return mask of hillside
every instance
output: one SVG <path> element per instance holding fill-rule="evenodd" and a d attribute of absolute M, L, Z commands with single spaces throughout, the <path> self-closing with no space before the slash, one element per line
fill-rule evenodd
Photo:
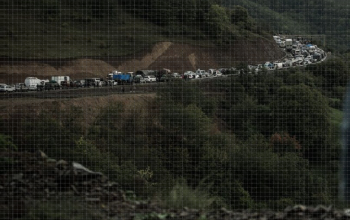
<path fill-rule="evenodd" d="M 239 41 L 227 48 L 213 47 L 201 47 L 188 44 L 184 44 L 168 42 L 160 42 L 154 45 L 150 51 L 136 54 L 134 57 L 97 57 L 94 59 L 4 59 L 0 62 L 0 82 L 15 83 L 23 81 L 26 77 L 35 76 L 39 78 L 49 78 L 54 75 L 68 75 L 75 79 L 81 79 L 91 77 L 105 77 L 107 73 L 116 70 L 128 72 L 143 69 L 153 69 L 157 70 L 165 68 L 171 69 L 174 72 L 182 73 L 188 70 L 204 69 L 226 67 L 234 66 L 242 62 L 253 64 L 254 63 L 262 63 L 268 60 L 275 60 L 284 56 L 283 51 L 275 44 L 267 40 L 261 39 L 252 41 L 245 40 Z"/>
<path fill-rule="evenodd" d="M 325 42 L 328 49 L 343 52 L 349 49 L 349 41 L 348 37 L 350 28 L 349 25 L 349 6 L 348 1 L 330 0 L 314 1 L 292 0 L 221 0 L 220 2 L 227 7 L 232 8 L 236 5 L 242 6 L 248 10 L 249 15 L 253 17 L 265 30 L 269 30 L 275 33 L 292 34 L 307 35 L 314 39 L 317 44 L 322 45 L 325 37 Z"/>
<path fill-rule="evenodd" d="M 21 81 L 28 76 L 46 77 L 59 74 L 70 75 L 76 78 L 88 76 L 105 76 L 107 71 L 115 69 L 122 71 L 135 71 L 139 69 L 155 69 L 168 68 L 176 72 L 181 72 L 198 68 L 210 68 L 229 67 L 241 62 L 254 63 L 277 59 L 283 56 L 282 52 L 272 41 L 271 35 L 258 28 L 254 20 L 243 10 L 230 11 L 218 5 L 213 1 L 193 1 L 201 4 L 193 12 L 186 14 L 188 10 L 181 10 L 192 5 L 177 5 L 176 1 L 170 1 L 169 5 L 150 11 L 146 8 L 129 8 L 130 4 L 121 0 L 112 2 L 104 1 L 49 1 L 43 0 L 31 2 L 0 0 L 1 11 L 0 18 L 0 70 L 0 80 L 10 83 Z M 158 18 L 165 9 L 170 11 L 159 20 Z M 234 22 L 230 16 L 240 19 L 239 23 Z M 161 4 L 155 0 L 154 4 Z"/>
<path fill-rule="evenodd" d="M 235 66 L 244 71 L 232 71 L 201 79 L 170 79 L 164 82 L 99 87 L 70 89 L 36 92 L 4 92 L 0 96 L 0 193 L 0 219 L 140 219 L 344 219 L 349 216 L 348 203 L 338 199 L 338 186 L 343 183 L 338 174 L 342 149 L 340 126 L 342 122 L 344 97 L 350 77 L 349 64 L 335 53 L 316 64 L 249 72 L 247 65 L 274 61 L 286 55 L 273 41 L 272 34 L 279 32 L 295 34 L 319 33 L 323 21 L 314 16 L 323 10 L 297 12 L 304 3 L 298 0 L 227 0 L 227 7 L 223 7 L 224 0 L 40 0 L 31 1 L 15 0 L 0 0 L 0 82 L 11 83 L 23 82 L 26 77 L 31 76 L 47 79 L 54 75 L 69 75 L 72 80 L 94 77 L 105 77 L 111 70 L 126 71 L 167 68 L 180 73 L 186 70 L 204 69 Z M 333 26 L 334 30 L 344 27 L 342 31 L 348 32 L 339 19 L 339 27 Z M 317 1 L 310 1 L 307 7 L 317 6 Z M 338 45 L 346 51 L 346 40 Z"/>

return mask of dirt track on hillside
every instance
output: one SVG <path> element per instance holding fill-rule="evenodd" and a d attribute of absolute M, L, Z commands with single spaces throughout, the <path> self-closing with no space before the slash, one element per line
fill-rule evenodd
<path fill-rule="evenodd" d="M 38 59 L 34 60 L 26 59 L 18 59 L 4 58 L 0 59 L 0 83 L 6 83 L 10 84 L 14 83 L 23 82 L 26 77 L 33 76 L 43 79 L 49 79 L 54 75 L 67 75 L 74 79 L 80 79 L 92 77 L 105 77 L 109 71 L 116 70 L 126 72 L 144 69 L 152 69 L 157 70 L 165 68 L 169 69 L 173 72 L 177 72 L 182 73 L 187 70 L 204 69 L 226 67 L 230 67 L 240 62 L 245 62 L 249 64 L 256 64 L 276 60 L 284 56 L 283 51 L 278 48 L 276 44 L 271 41 L 260 39 L 253 41 L 239 41 L 235 42 L 231 45 L 223 47 L 207 47 L 176 43 L 166 42 L 161 42 L 155 45 L 151 51 L 146 51 L 142 54 L 136 54 L 131 57 L 105 57 L 93 59 Z"/>

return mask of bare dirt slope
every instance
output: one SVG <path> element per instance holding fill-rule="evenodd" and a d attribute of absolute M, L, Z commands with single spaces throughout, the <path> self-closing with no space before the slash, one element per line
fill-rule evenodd
<path fill-rule="evenodd" d="M 3 119 L 7 119 L 17 114 L 21 114 L 28 115 L 26 114 L 38 115 L 41 111 L 56 112 L 64 112 L 72 107 L 77 107 L 83 111 L 82 113 L 84 118 L 84 121 L 88 124 L 92 122 L 95 118 L 101 109 L 114 103 L 122 103 L 124 106 L 126 112 L 130 112 L 134 109 L 142 109 L 147 103 L 152 101 L 155 97 L 155 93 L 151 93 L 149 94 L 116 94 L 98 97 L 94 96 L 79 98 L 66 99 L 62 98 L 52 99 L 30 99 L 26 98 L 16 99 L 11 99 L 11 101 L 5 100 L 0 100 L 0 115 Z"/>
<path fill-rule="evenodd" d="M 224 67 L 230 67 L 240 62 L 245 62 L 249 64 L 256 64 L 276 60 L 284 56 L 283 52 L 274 42 L 261 39 L 252 41 L 246 40 L 237 41 L 230 45 L 223 47 L 205 47 L 186 44 L 167 42 L 159 42 L 153 47 L 151 51 L 146 51 L 142 54 L 136 54 L 132 57 L 107 57 L 92 59 L 49 59 L 32 60 L 4 58 L 0 61 L 0 83 L 11 83 L 24 82 L 25 77 L 34 76 L 45 79 L 55 75 L 68 75 L 73 79 L 79 79 L 91 77 L 105 77 L 109 71 L 116 70 L 126 72 L 144 69 L 152 69 L 157 70 L 166 68 L 176 72 L 182 73 L 187 70 L 204 69 Z"/>

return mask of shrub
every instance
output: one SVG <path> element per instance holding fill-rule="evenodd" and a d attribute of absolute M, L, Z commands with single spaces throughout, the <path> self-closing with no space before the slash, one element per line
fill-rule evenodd
<path fill-rule="evenodd" d="M 188 186 L 185 180 L 181 179 L 175 183 L 173 188 L 168 192 L 162 195 L 162 199 L 169 208 L 182 209 L 185 207 L 198 209 L 207 210 L 217 203 L 220 203 L 220 199 L 217 197 L 211 195 L 205 190 L 200 187 L 193 189 Z"/>
<path fill-rule="evenodd" d="M 330 119 L 330 110 L 327 101 L 320 92 L 303 84 L 292 86 L 285 86 L 280 88 L 270 105 L 272 109 L 272 115 L 275 122 L 275 131 L 284 131 L 297 138 L 303 147 L 303 153 L 308 159 L 316 161 L 327 159 L 326 151 L 329 147 Z"/>
<path fill-rule="evenodd" d="M 270 145 L 273 151 L 274 152 L 278 154 L 282 155 L 289 152 L 300 153 L 301 151 L 301 146 L 298 142 L 295 137 L 289 137 L 291 136 L 287 133 L 285 133 L 279 134 L 281 133 L 276 133 L 272 135 L 270 139 Z"/>
<path fill-rule="evenodd" d="M 215 113 L 217 106 L 216 102 L 214 100 L 204 96 L 204 95 L 198 86 L 191 83 L 188 83 L 181 81 L 174 80 L 158 90 L 158 93 L 160 97 L 160 101 L 167 103 L 172 103 L 175 105 L 181 105 L 185 107 L 189 105 L 193 104 L 200 108 L 207 116 L 212 117 Z"/>
<path fill-rule="evenodd" d="M 3 150 L 17 150 L 17 146 L 16 145 L 12 143 L 11 138 L 12 137 L 2 134 L 0 134 L 0 149 Z"/>

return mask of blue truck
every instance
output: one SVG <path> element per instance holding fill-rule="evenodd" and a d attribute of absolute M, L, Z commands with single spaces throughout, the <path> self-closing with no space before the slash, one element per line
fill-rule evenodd
<path fill-rule="evenodd" d="M 110 80 L 113 80 L 118 83 L 118 85 L 128 84 L 132 84 L 133 82 L 133 77 L 132 73 L 125 73 L 114 71 L 113 72 L 108 74 L 107 78 Z"/>

